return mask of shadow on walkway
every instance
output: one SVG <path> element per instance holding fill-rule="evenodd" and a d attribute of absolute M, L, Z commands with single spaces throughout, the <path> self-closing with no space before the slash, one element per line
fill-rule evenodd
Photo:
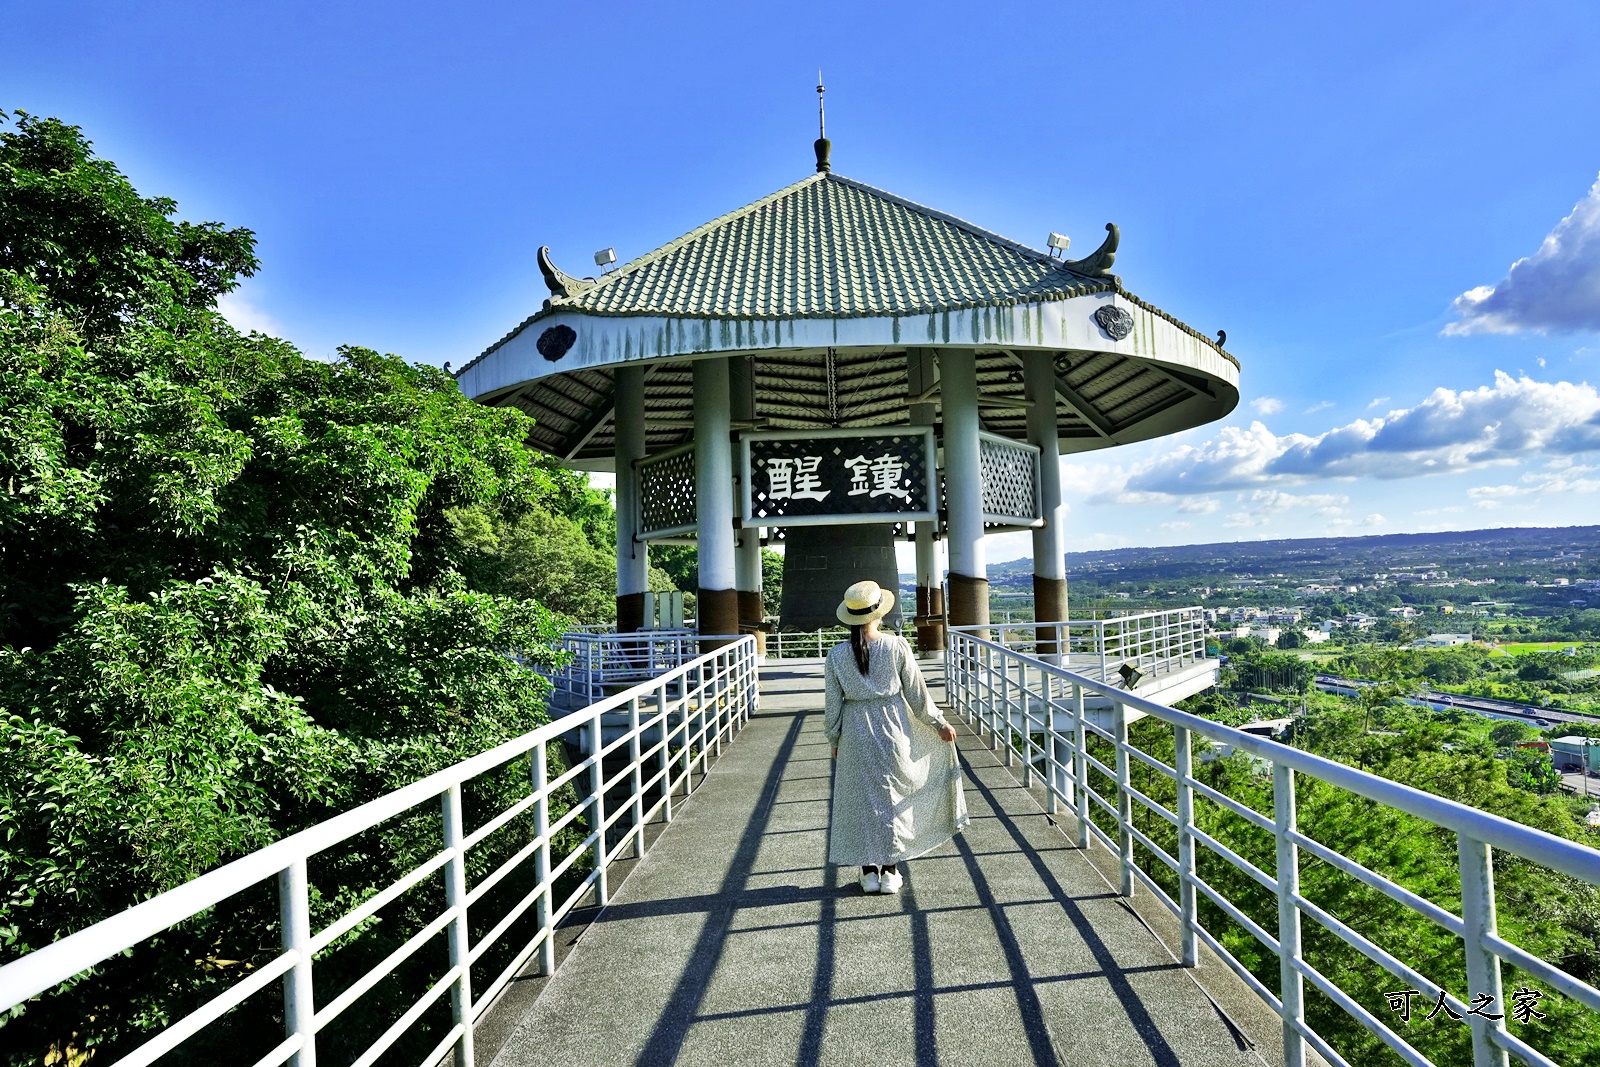
<path fill-rule="evenodd" d="M 861 895 L 857 874 L 825 863 L 831 761 L 822 732 L 820 668 L 788 666 L 764 674 L 762 708 L 604 908 L 589 915 L 582 937 L 494 1058 L 495 1067 L 703 1064 L 1004 1064 L 1261 1064 L 1197 985 L 1111 890 L 1098 871 L 1047 821 L 1036 800 L 969 732 L 960 737 L 973 825 L 952 843 L 903 867 L 907 885 L 899 897 Z"/>

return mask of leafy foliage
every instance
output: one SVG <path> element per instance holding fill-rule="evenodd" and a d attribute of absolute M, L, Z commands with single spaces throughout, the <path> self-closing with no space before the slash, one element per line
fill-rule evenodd
<path fill-rule="evenodd" d="M 1320 754 L 1352 763 L 1363 760 L 1384 777 L 1562 836 L 1575 837 L 1575 822 L 1561 804 L 1515 782 L 1519 763 L 1494 758 L 1493 751 L 1444 747 L 1451 728 L 1425 709 L 1379 705 L 1370 712 L 1386 737 L 1364 734 L 1364 710 L 1349 700 L 1319 700 L 1295 740 Z M 1455 834 L 1303 774 L 1297 781 L 1296 813 L 1300 831 L 1333 851 L 1458 914 L 1461 906 Z M 1600 971 L 1600 888 L 1497 851 L 1495 866 L 1500 935 L 1588 982 Z M 1461 940 L 1329 863 L 1301 851 L 1301 894 L 1314 904 L 1460 996 L 1467 991 Z M 1407 987 L 1316 921 L 1303 924 L 1303 958 L 1441 1065 L 1465 1067 L 1473 1062 L 1468 1030 L 1444 1017 L 1428 1025 L 1416 1014 L 1408 1026 L 1387 1011 L 1386 992 Z M 1560 1063 L 1589 1063 L 1600 1044 L 1600 1023 L 1584 1007 L 1508 967 L 1505 990 L 1526 986 L 1544 993 L 1538 1005 L 1548 1018 L 1512 1029 Z M 1277 895 L 1209 848 L 1196 848 L 1196 873 L 1267 932 L 1277 927 Z M 1275 839 L 1233 812 L 1197 794 L 1193 803 L 1197 827 L 1270 876 L 1276 867 Z M 1400 1063 L 1370 1031 L 1308 985 L 1307 1018 L 1352 1064 Z M 1197 758 L 1199 781 L 1271 819 L 1274 793 L 1272 778 L 1247 756 Z M 1197 896 L 1201 922 L 1270 989 L 1278 988 L 1279 959 L 1203 894 Z M 1174 759 L 1173 732 L 1149 718 L 1130 726 L 1130 739 L 1143 751 L 1170 766 Z M 1170 811 L 1176 808 L 1174 780 L 1136 759 L 1131 766 L 1132 786 Z M 1176 829 L 1164 819 L 1136 802 L 1135 826 L 1171 856 L 1178 855 Z M 1177 900 L 1176 876 L 1140 842 L 1134 846 L 1141 866 Z M 1091 748 L 1103 763 L 1112 759 L 1107 742 L 1093 738 Z M 1114 822 L 1093 805 L 1090 817 L 1114 835 Z M 1105 795 L 1115 784 L 1095 770 L 1095 787 Z"/>
<path fill-rule="evenodd" d="M 610 610 L 598 544 L 609 543 L 609 502 L 580 476 L 546 467 L 525 448 L 526 416 L 470 403 L 443 372 L 350 346 L 332 364 L 306 359 L 281 340 L 237 333 L 214 310 L 215 299 L 257 267 L 250 231 L 177 221 L 172 201 L 145 198 L 70 125 L 23 116 L 0 139 L 0 739 L 0 963 L 277 839 L 544 723 L 544 683 L 527 666 L 549 661 L 561 611 L 589 618 Z M 276 944 L 276 902 L 247 894 L 104 966 L 103 973 L 18 1010 L 5 1024 L 6 1063 L 124 1049 Z M 328 901 L 392 880 L 425 854 L 436 816 L 419 816 L 385 831 L 386 840 L 329 858 Z M 343 960 L 356 969 L 401 943 L 415 900 L 407 896 Z M 203 1063 L 236 1058 L 239 1020 L 183 1054 Z M 473 803 L 526 791 L 526 771 L 489 776 Z M 480 864 L 521 843 L 504 838 L 475 857 Z"/>

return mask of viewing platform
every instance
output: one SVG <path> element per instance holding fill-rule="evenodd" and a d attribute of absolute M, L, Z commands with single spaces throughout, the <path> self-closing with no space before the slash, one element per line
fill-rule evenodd
<path fill-rule="evenodd" d="M 761 703 L 750 723 L 603 908 L 582 908 L 558 942 L 575 942 L 553 976 L 512 992 L 479 1033 L 479 1061 L 501 1067 L 614 1065 L 856 1064 L 1277 1064 L 1282 1056 L 1278 1017 L 1217 961 L 1208 963 L 1199 982 L 1152 931 L 1165 917 L 1125 906 L 1110 875 L 1073 844 L 1069 824 L 1046 814 L 1044 790 L 1026 788 L 970 729 L 961 728 L 959 742 L 973 823 L 952 842 L 903 866 L 907 884 L 898 896 L 862 895 L 857 870 L 826 864 L 831 760 L 822 728 L 822 671 L 817 661 L 773 660 L 761 669 Z M 925 670 L 937 696 L 943 696 L 942 670 L 934 663 Z M 489 1061 L 488 1030 L 504 1042 Z"/>
<path fill-rule="evenodd" d="M 0 967 L 0 1011 L 93 983 L 106 960 L 135 963 L 171 930 L 268 896 L 280 928 L 234 977 L 163 992 L 161 1020 L 98 1057 L 109 1067 L 186 1061 L 222 1046 L 238 1064 L 457 1067 L 712 1064 L 1336 1064 L 1384 1063 L 1385 1048 L 1415 1067 L 1461 1062 L 1469 1041 L 1474 1067 L 1571 1064 L 1540 1049 L 1550 1035 L 1512 1015 L 1512 995 L 1569 1013 L 1600 1011 L 1600 989 L 1502 933 L 1496 919 L 1495 860 L 1538 865 L 1600 886 L 1599 850 L 1161 704 L 1141 694 L 1146 679 L 1200 677 L 1210 660 L 1186 650 L 1182 611 L 1165 620 L 1101 620 L 1126 654 L 1116 673 L 1086 670 L 1065 638 L 953 627 L 943 659 L 920 664 L 957 735 L 972 823 L 950 843 L 906 863 L 900 895 L 862 895 L 857 875 L 825 860 L 833 772 L 822 723 L 821 665 L 812 657 L 758 659 L 754 637 L 733 638 L 488 751 L 274 843 Z M 1418 880 L 1362 866 L 1299 822 L 1306 798 L 1417 818 L 1454 847 L 1459 863 Z M 341 850 L 377 832 L 416 860 L 388 885 L 328 862 Z M 1451 1047 L 1394 1013 L 1392 989 L 1452 1013 Z M 1410 961 L 1417 932 L 1440 928 L 1460 947 L 1419 966 Z M 1234 785 L 1194 751 L 1211 742 L 1242 755 Z M 619 643 L 667 649 L 666 636 L 625 635 Z"/>

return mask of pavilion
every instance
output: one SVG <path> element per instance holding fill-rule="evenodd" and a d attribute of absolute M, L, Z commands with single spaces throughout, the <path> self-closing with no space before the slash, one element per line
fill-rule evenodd
<path fill-rule="evenodd" d="M 1238 404 L 1239 363 L 1215 341 L 1132 294 L 1112 272 L 1120 232 L 1110 223 L 1103 243 L 1084 259 L 1058 258 L 831 171 L 829 141 L 816 141 L 817 173 L 704 225 L 597 278 L 567 275 L 541 247 L 537 259 L 550 295 L 538 310 L 457 374 L 463 392 L 485 404 L 517 407 L 536 419 L 528 444 L 573 468 L 616 472 L 618 630 L 637 630 L 643 621 L 649 543 L 693 539 L 699 555 L 698 628 L 703 635 L 751 632 L 763 624 L 760 540 L 863 524 L 916 540 L 919 648 L 942 648 L 945 615 L 936 546 L 947 547 L 950 625 L 988 623 L 985 533 L 1032 530 L 1036 620 L 1066 619 L 1066 513 L 1061 500 L 1059 456 L 1159 437 L 1222 418 Z"/>

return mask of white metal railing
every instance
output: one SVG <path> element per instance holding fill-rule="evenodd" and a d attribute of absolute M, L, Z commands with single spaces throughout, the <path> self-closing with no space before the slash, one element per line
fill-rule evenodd
<path fill-rule="evenodd" d="M 1102 681 L 1114 679 L 1124 662 L 1146 674 L 1178 669 L 1206 658 L 1206 634 L 1202 608 L 1189 607 L 1100 619 L 1047 622 L 1017 622 L 991 623 L 988 628 L 972 627 L 952 628 L 980 634 L 987 628 L 990 639 L 1014 651 L 1058 657 L 1054 661 Z"/>
<path fill-rule="evenodd" d="M 1025 786 L 1040 775 L 1051 813 L 1064 804 L 1076 815 L 1078 847 L 1097 839 L 1118 858 L 1121 896 L 1130 897 L 1141 882 L 1181 923 L 1181 961 L 1192 968 L 1203 942 L 1282 1017 L 1285 1064 L 1303 1067 L 1308 1044 L 1334 1064 L 1350 1065 L 1305 1018 L 1305 982 L 1366 1027 L 1408 1064 L 1427 1067 L 1433 1063 L 1395 1030 L 1303 958 L 1302 922 L 1306 917 L 1379 967 L 1470 1022 L 1475 1067 L 1503 1066 L 1507 1053 L 1526 1064 L 1554 1067 L 1553 1061 L 1483 1012 L 1472 1013 L 1461 1000 L 1300 893 L 1301 850 L 1459 937 L 1464 945 L 1469 992 L 1494 997 L 1487 1010 L 1510 1016 L 1501 983 L 1502 962 L 1589 1009 L 1600 1012 L 1600 990 L 1498 936 L 1492 855 L 1495 849 L 1600 885 L 1600 850 L 1144 699 L 1109 683 L 958 629 L 951 631 L 946 656 L 947 690 L 952 707 L 1013 764 L 1020 754 Z M 1299 773 L 1429 822 L 1457 836 L 1462 912 L 1459 916 L 1299 831 L 1294 788 Z M 1273 815 L 1265 815 L 1196 779 L 1190 741 L 1195 735 L 1232 746 L 1271 767 Z M 1268 873 L 1195 824 L 1195 798 L 1207 799 L 1275 840 L 1275 874 Z M 1276 922 L 1258 923 L 1197 872 L 1199 849 L 1228 863 L 1277 898 Z M 1200 895 L 1278 958 L 1279 992 L 1273 993 L 1198 917 Z M 1129 712 L 1143 713 L 1172 727 L 1174 761 L 1171 766 L 1129 743 Z M 1173 810 L 1132 785 L 1130 769 L 1140 763 L 1172 782 Z M 1176 837 L 1176 857 L 1137 827 L 1133 814 L 1135 802 L 1153 814 L 1163 836 Z M 1112 729 L 1097 727 L 1085 712 L 1085 694 L 1097 694 L 1113 703 Z M 1177 887 L 1176 901 L 1136 859 L 1136 844 L 1168 870 L 1161 877 Z M 1112 746 L 1112 766 L 1090 753 L 1096 737 Z M 1114 826 L 1115 836 L 1094 822 L 1094 812 Z M 1112 784 L 1109 797 L 1095 787 L 1095 779 Z"/>
<path fill-rule="evenodd" d="M 774 630 L 766 635 L 765 649 L 768 659 L 823 658 L 834 645 L 848 639 L 849 631 L 845 626 L 808 631 L 788 630 Z"/>
<path fill-rule="evenodd" d="M 626 850 L 643 855 L 645 825 L 659 816 L 670 822 L 674 795 L 690 791 L 697 766 L 702 777 L 721 748 L 747 722 L 757 703 L 756 642 L 747 636 L 651 680 L 239 859 L 0 968 L 0 1015 L 113 957 L 266 881 L 275 879 L 282 922 L 281 953 L 115 1061 L 121 1067 L 148 1065 L 281 978 L 286 1038 L 254 1065 L 314 1066 L 318 1033 L 435 937 L 445 936 L 449 967 L 353 1063 L 369 1067 L 448 993 L 452 1024 L 420 1062 L 428 1067 L 453 1053 L 458 1066 L 472 1064 L 474 1027 L 505 986 L 536 955 L 541 974 L 554 969 L 553 932 L 591 888 L 597 904 L 608 903 L 608 866 Z M 312 931 L 308 861 L 358 834 L 433 802 L 442 808 L 441 848 L 433 856 L 320 930 Z M 314 997 L 316 957 L 413 889 L 442 876 L 445 906 L 399 949 L 318 1010 Z M 474 828 L 464 824 L 462 786 L 522 759 L 529 761 L 527 794 Z M 510 823 L 531 816 L 530 838 L 475 885 L 468 882 L 468 854 Z M 467 916 L 499 883 L 531 862 L 534 885 L 488 929 L 475 938 Z M 535 933 L 481 992 L 472 989 L 471 967 L 532 909 Z M 554 779 L 548 776 L 546 743 L 578 730 L 588 755 Z M 552 856 L 552 840 L 583 817 L 586 834 L 565 856 Z M 554 899 L 557 881 L 587 855 L 593 868 L 559 900 Z M 552 821 L 550 797 L 569 784 L 588 793 Z M 612 740 L 603 740 L 602 718 L 625 715 L 626 727 Z"/>
<path fill-rule="evenodd" d="M 601 700 L 610 692 L 656 677 L 699 657 L 702 640 L 736 640 L 734 636 L 704 637 L 689 629 L 619 632 L 580 631 L 563 633 L 556 648 L 566 654 L 562 666 L 547 675 L 553 686 L 556 703 L 568 706 L 582 706 Z"/>
<path fill-rule="evenodd" d="M 810 631 L 775 630 L 766 634 L 765 647 L 767 659 L 805 659 L 825 657 L 828 651 L 839 642 L 848 640 L 849 634 L 848 628 L 841 626 Z M 885 627 L 883 632 L 900 633 L 897 629 Z"/>

